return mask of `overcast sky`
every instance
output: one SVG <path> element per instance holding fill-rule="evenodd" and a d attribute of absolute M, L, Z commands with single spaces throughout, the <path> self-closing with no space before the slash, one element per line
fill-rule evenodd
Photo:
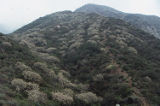
<path fill-rule="evenodd" d="M 124 12 L 133 13 L 138 13 L 150 15 L 155 15 L 160 16 L 160 0 L 0 0 L 0 32 L 11 32 L 22 26 L 27 24 L 31 22 L 39 17 L 52 13 L 59 11 L 68 10 L 72 10 L 72 11 L 81 6 L 85 4 L 90 3 L 99 4 L 109 6 Z"/>

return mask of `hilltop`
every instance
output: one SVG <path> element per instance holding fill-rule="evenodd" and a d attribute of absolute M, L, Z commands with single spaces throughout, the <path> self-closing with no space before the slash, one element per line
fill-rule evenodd
<path fill-rule="evenodd" d="M 74 11 L 77 12 L 90 13 L 94 13 L 98 14 L 102 16 L 108 17 L 112 17 L 114 18 L 123 20 L 140 29 L 153 35 L 158 38 L 160 38 L 160 17 L 151 15 L 135 14 L 125 13 L 112 8 L 107 6 L 92 4 L 87 4 L 81 7 Z"/>

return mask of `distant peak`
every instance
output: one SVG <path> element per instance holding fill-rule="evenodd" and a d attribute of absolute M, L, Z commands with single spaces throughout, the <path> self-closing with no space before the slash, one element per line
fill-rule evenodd
<path fill-rule="evenodd" d="M 123 13 L 111 7 L 103 5 L 96 4 L 88 3 L 90 4 L 86 4 L 82 6 L 76 10 L 74 11 L 77 12 L 81 12 L 92 11 L 93 12 L 94 11 L 95 13 L 95 9 L 97 11 L 105 11 L 116 12 Z"/>
<path fill-rule="evenodd" d="M 108 6 L 96 4 L 88 3 L 90 4 L 86 4 L 80 7 L 81 8 L 86 8 L 84 7 L 93 8 L 107 8 L 114 9 Z"/>

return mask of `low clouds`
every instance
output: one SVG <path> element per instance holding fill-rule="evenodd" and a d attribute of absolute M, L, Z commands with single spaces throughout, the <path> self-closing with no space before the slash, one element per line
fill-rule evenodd
<path fill-rule="evenodd" d="M 72 11 L 81 6 L 88 3 L 93 3 L 100 4 L 108 6 L 115 8 L 124 12 L 139 13 L 148 14 L 159 15 L 160 17 L 160 7 L 157 5 L 160 5 L 160 2 L 157 0 L 1 0 L 0 3 L 0 25 L 5 27 L 4 29 L 8 31 L 3 31 L 4 32 L 9 33 L 7 32 L 11 32 L 22 26 L 27 24 L 36 19 L 39 17 L 58 11 L 68 10 L 72 10 Z M 0 31 L 1 32 L 2 32 L 2 28 L 1 26 Z"/>

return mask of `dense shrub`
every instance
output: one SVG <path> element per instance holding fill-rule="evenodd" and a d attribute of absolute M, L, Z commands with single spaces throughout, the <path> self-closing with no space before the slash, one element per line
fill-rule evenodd
<path fill-rule="evenodd" d="M 27 91 L 32 90 L 39 90 L 39 85 L 35 83 L 28 82 L 27 85 L 26 89 Z"/>
<path fill-rule="evenodd" d="M 87 104 L 89 104 L 92 103 L 90 104 L 102 101 L 102 98 L 97 96 L 95 96 L 97 95 L 91 92 L 86 92 L 88 93 L 84 93 L 78 94 L 76 95 L 76 99 L 77 99 Z"/>
<path fill-rule="evenodd" d="M 38 70 L 42 72 L 48 72 L 49 70 L 46 64 L 45 63 L 37 62 L 35 64 L 34 62 L 34 67 Z"/>
<path fill-rule="evenodd" d="M 81 42 L 73 42 L 75 43 L 71 44 L 69 48 L 71 49 L 75 48 L 79 48 L 82 44 Z"/>
<path fill-rule="evenodd" d="M 39 85 L 34 83 L 29 82 L 25 82 L 25 81 L 21 79 L 16 78 L 12 80 L 11 83 L 13 87 L 16 87 L 14 88 L 18 91 L 23 91 L 28 90 L 26 91 L 33 90 L 39 90 Z"/>
<path fill-rule="evenodd" d="M 45 40 L 41 38 L 35 38 L 37 39 L 33 39 L 33 42 L 35 45 L 41 47 L 39 46 L 43 46 L 47 45 L 47 44 L 46 40 Z"/>
<path fill-rule="evenodd" d="M 57 76 L 54 71 L 50 70 L 47 74 L 48 77 L 52 79 L 57 79 Z"/>
<path fill-rule="evenodd" d="M 35 48 L 36 52 L 46 53 L 46 49 L 43 47 L 37 47 Z"/>
<path fill-rule="evenodd" d="M 53 100 L 55 100 L 62 103 L 63 104 L 71 104 L 73 102 L 73 98 L 71 96 L 67 95 L 64 94 L 60 92 L 55 92 L 57 93 L 52 92 L 52 96 Z"/>
<path fill-rule="evenodd" d="M 41 76 L 37 73 L 30 71 L 23 71 L 23 75 L 25 80 L 33 82 L 38 82 L 38 83 L 42 81 L 42 80 Z"/>
<path fill-rule="evenodd" d="M 67 84 L 71 82 L 62 74 L 64 73 L 58 73 L 57 78 L 58 82 L 63 86 L 67 85 Z"/>
<path fill-rule="evenodd" d="M 28 99 L 35 102 L 44 103 L 47 101 L 47 95 L 44 93 L 37 90 L 30 90 L 32 91 L 28 91 Z"/>
<path fill-rule="evenodd" d="M 64 95 L 65 94 L 70 96 L 73 97 L 74 95 L 74 91 L 72 89 L 66 88 L 62 91 Z"/>
<path fill-rule="evenodd" d="M 81 83 L 77 85 L 77 88 L 82 91 L 85 91 L 89 89 L 89 84 L 83 84 Z"/>
<path fill-rule="evenodd" d="M 51 47 L 46 50 L 48 54 L 49 53 L 53 53 L 58 49 Z"/>
<path fill-rule="evenodd" d="M 5 48 L 9 47 L 12 47 L 12 44 L 9 42 L 4 42 L 6 41 L 2 42 L 2 46 L 7 47 Z"/>
<path fill-rule="evenodd" d="M 105 71 L 109 71 L 114 70 L 118 67 L 116 65 L 112 64 L 108 65 L 107 65 L 105 69 L 107 70 Z"/>
<path fill-rule="evenodd" d="M 69 77 L 71 76 L 70 73 L 65 70 L 59 70 L 59 72 L 61 72 L 64 76 Z"/>
<path fill-rule="evenodd" d="M 13 87 L 15 87 L 17 91 L 21 91 L 25 89 L 27 87 L 27 83 L 21 79 L 13 79 L 11 83 Z"/>
<path fill-rule="evenodd" d="M 97 81 L 102 81 L 104 79 L 103 74 L 98 74 L 92 78 L 94 79 L 92 80 Z"/>
<path fill-rule="evenodd" d="M 17 62 L 15 66 L 16 66 L 17 70 L 22 71 L 20 72 L 27 71 L 31 71 L 32 69 L 28 66 L 21 62 Z"/>
<path fill-rule="evenodd" d="M 21 40 L 19 43 L 20 45 L 29 47 L 30 49 L 32 47 L 30 43 L 25 40 Z"/>
<path fill-rule="evenodd" d="M 136 49 L 133 47 L 128 47 L 128 50 L 132 53 L 137 54 L 138 53 Z"/>
<path fill-rule="evenodd" d="M 51 63 L 59 63 L 60 61 L 61 60 L 57 57 L 52 55 L 50 55 L 47 53 L 40 53 L 38 54 L 41 59 Z"/>

